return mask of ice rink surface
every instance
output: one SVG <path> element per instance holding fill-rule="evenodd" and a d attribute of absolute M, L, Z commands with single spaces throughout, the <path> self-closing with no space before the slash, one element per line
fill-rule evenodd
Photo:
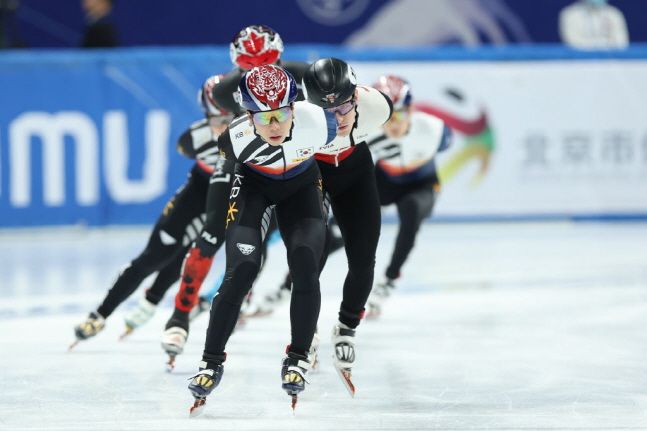
<path fill-rule="evenodd" d="M 118 270 L 143 249 L 150 228 L 87 230 L 0 231 L 0 340 L 0 430 L 565 430 L 647 430 L 647 223 L 544 223 L 424 224 L 416 249 L 404 269 L 396 291 L 377 320 L 364 320 L 357 331 L 357 360 L 353 376 L 358 393 L 351 399 L 333 369 L 329 333 L 335 321 L 346 267 L 343 252 L 332 255 L 322 276 L 321 342 L 318 369 L 309 375 L 310 383 L 293 413 L 288 396 L 280 388 L 280 363 L 289 340 L 288 305 L 283 305 L 268 317 L 251 319 L 230 338 L 223 382 L 208 399 L 203 416 L 188 419 L 192 398 L 187 389 L 188 378 L 198 370 L 208 316 L 200 316 L 193 324 L 185 352 L 178 357 L 174 373 L 165 373 L 166 357 L 159 342 L 177 287 L 173 287 L 151 321 L 122 342 L 117 339 L 124 329 L 123 314 L 142 297 L 145 284 L 107 320 L 106 330 L 68 352 L 74 329 L 101 300 Z M 281 243 L 271 246 L 269 260 L 255 288 L 257 298 L 276 288 L 286 272 L 284 250 Z M 396 225 L 384 225 L 375 273 L 382 274 L 393 243 Z M 223 268 L 223 255 L 218 253 L 207 288 Z"/>

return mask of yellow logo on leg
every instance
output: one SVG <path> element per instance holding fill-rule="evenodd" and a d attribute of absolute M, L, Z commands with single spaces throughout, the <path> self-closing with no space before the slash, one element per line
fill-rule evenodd
<path fill-rule="evenodd" d="M 175 196 L 168 201 L 163 210 L 163 214 L 164 216 L 168 215 L 169 211 L 174 207 Z"/>
<path fill-rule="evenodd" d="M 235 220 L 235 218 L 234 213 L 238 212 L 238 209 L 235 208 L 236 203 L 235 201 L 229 204 L 229 208 L 227 213 L 226 228 L 228 228 L 228 223 L 231 221 Z"/>

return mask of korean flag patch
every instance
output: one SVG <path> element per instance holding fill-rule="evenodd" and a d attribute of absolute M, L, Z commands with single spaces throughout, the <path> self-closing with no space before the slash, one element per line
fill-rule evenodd
<path fill-rule="evenodd" d="M 299 149 L 295 152 L 297 152 L 297 158 L 304 158 L 311 157 L 314 153 L 314 147 L 308 147 L 310 148 L 305 148 Z"/>

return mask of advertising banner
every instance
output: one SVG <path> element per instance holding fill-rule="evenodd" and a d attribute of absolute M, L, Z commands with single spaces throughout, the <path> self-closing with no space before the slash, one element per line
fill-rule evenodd
<path fill-rule="evenodd" d="M 127 53 L 68 53 L 63 52 L 11 54 L 11 59 L 0 63 L 0 227 L 85 224 L 90 225 L 152 223 L 175 190 L 182 185 L 193 162 L 179 155 L 175 147 L 176 140 L 192 123 L 205 117 L 197 102 L 197 90 L 209 75 L 228 72 L 232 67 L 229 59 L 210 50 L 168 53 L 144 50 Z"/>
<path fill-rule="evenodd" d="M 647 61 L 585 61 L 526 61 L 406 63 L 353 63 L 359 81 L 371 84 L 381 74 L 394 74 L 408 79 L 411 83 L 414 103 L 418 109 L 440 116 L 453 128 L 455 138 L 451 149 L 436 156 L 443 187 L 435 215 L 464 218 L 603 217 L 647 217 L 647 80 Z"/>
<path fill-rule="evenodd" d="M 436 156 L 443 188 L 434 214 L 437 219 L 455 219 L 600 218 L 647 217 L 647 65 L 645 59 L 544 59 L 540 61 L 503 58 L 470 60 L 468 51 L 450 62 L 433 50 L 433 60 L 383 60 L 385 53 L 365 51 L 348 56 L 361 84 L 371 85 L 380 74 L 396 74 L 411 81 L 415 107 L 441 117 L 454 131 L 453 147 Z M 107 52 L 13 52 L 0 60 L 0 228 L 81 224 L 93 226 L 153 223 L 169 197 L 182 185 L 193 162 L 179 155 L 174 144 L 183 131 L 203 116 L 196 100 L 197 90 L 208 76 L 229 71 L 232 67 L 226 47 L 215 48 L 118 50 Z M 313 49 L 290 49 L 289 59 L 313 61 Z"/>

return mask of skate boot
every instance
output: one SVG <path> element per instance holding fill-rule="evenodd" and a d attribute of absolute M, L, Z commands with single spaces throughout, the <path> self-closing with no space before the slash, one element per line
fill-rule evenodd
<path fill-rule="evenodd" d="M 149 302 L 146 298 L 143 298 L 139 301 L 138 305 L 127 313 L 124 318 L 126 326 L 126 332 L 119 338 L 123 338 L 131 333 L 135 329 L 149 321 L 153 315 L 156 309 L 156 304 Z"/>
<path fill-rule="evenodd" d="M 87 319 L 83 322 L 75 327 L 74 329 L 77 340 L 69 347 L 70 349 L 76 345 L 80 341 L 85 340 L 94 336 L 98 334 L 104 328 L 105 324 L 105 318 L 96 311 L 92 311 L 89 315 Z"/>
<path fill-rule="evenodd" d="M 188 333 L 184 328 L 173 326 L 165 330 L 161 338 L 161 346 L 169 356 L 169 361 L 166 363 L 167 367 L 167 372 L 171 372 L 174 368 L 174 363 L 177 355 L 182 353 L 188 337 Z"/>
<path fill-rule="evenodd" d="M 188 332 L 182 328 L 175 326 L 171 326 L 170 328 L 166 329 L 162 335 L 161 341 L 162 347 L 167 353 L 176 355 L 182 353 L 188 337 Z"/>
<path fill-rule="evenodd" d="M 291 293 L 291 289 L 282 285 L 279 289 L 272 293 L 268 294 L 256 304 L 254 308 L 248 311 L 247 317 L 260 317 L 269 315 L 280 305 L 290 301 Z"/>
<path fill-rule="evenodd" d="M 211 304 L 209 300 L 204 297 L 200 296 L 199 299 L 198 303 L 189 313 L 189 321 L 192 321 L 197 317 L 203 313 L 210 310 Z"/>
<path fill-rule="evenodd" d="M 224 367 L 222 364 L 227 356 L 222 354 L 222 360 L 217 360 L 213 362 L 200 361 L 199 372 L 190 377 L 191 381 L 188 386 L 188 388 L 195 399 L 193 407 L 190 410 L 190 417 L 195 417 L 202 413 L 206 402 L 206 398 L 219 384 L 224 372 Z"/>
<path fill-rule="evenodd" d="M 305 385 L 307 382 L 306 375 L 312 364 L 309 361 L 307 356 L 301 355 L 289 351 L 287 357 L 283 359 L 281 372 L 282 380 L 282 387 L 292 399 L 292 408 L 295 409 L 298 395 L 301 392 L 305 389 Z"/>
<path fill-rule="evenodd" d="M 167 323 L 166 328 L 161 338 L 161 346 L 169 356 L 169 360 L 167 363 L 167 372 L 171 372 L 174 368 L 174 363 L 177 355 L 182 353 L 188 337 L 189 327 L 189 313 L 176 308 L 173 314 Z"/>
<path fill-rule="evenodd" d="M 335 352 L 333 356 L 334 364 L 342 381 L 352 397 L 356 391 L 351 380 L 351 373 L 355 360 L 355 347 L 354 339 L 356 330 L 338 322 L 333 328 L 331 340 Z"/>
<path fill-rule="evenodd" d="M 385 277 L 374 286 L 370 294 L 367 302 L 369 306 L 369 311 L 366 317 L 369 318 L 377 318 L 381 313 L 381 307 L 395 289 L 395 280 L 388 277 Z"/>

